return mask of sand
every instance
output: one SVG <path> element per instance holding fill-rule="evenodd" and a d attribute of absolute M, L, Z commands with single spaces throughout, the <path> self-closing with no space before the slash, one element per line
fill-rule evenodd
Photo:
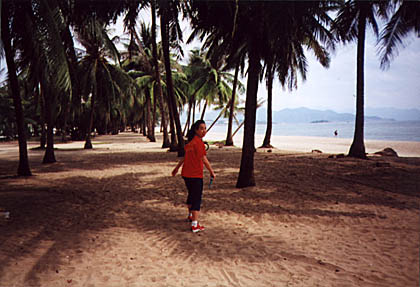
<path fill-rule="evenodd" d="M 258 186 L 241 189 L 235 189 L 241 154 L 240 148 L 211 146 L 208 155 L 217 176 L 210 190 L 205 184 L 201 222 L 207 229 L 202 233 L 192 234 L 186 221 L 185 199 L 186 193 L 182 178 L 169 176 L 177 161 L 176 154 L 160 149 L 161 142 L 151 143 L 138 134 L 124 133 L 116 136 L 100 136 L 93 139 L 94 150 L 84 150 L 82 141 L 56 145 L 57 164 L 41 165 L 43 151 L 31 149 L 29 155 L 33 177 L 15 178 L 18 156 L 16 143 L 0 143 L 0 209 L 10 212 L 10 219 L 0 218 L 0 286 L 238 286 L 419 286 L 419 237 L 420 157 L 372 157 L 368 160 L 345 158 L 328 158 L 329 153 L 347 152 L 348 148 L 340 139 L 313 139 L 309 144 L 306 138 L 290 138 L 282 143 L 273 140 L 276 150 L 259 149 L 255 156 L 255 175 Z M 419 156 L 418 143 L 398 143 L 394 147 L 397 152 Z M 395 143 L 381 142 L 378 150 Z M 313 149 L 321 149 L 323 154 L 309 153 Z M 205 171 L 205 183 L 210 178 Z M 30 143 L 31 148 L 38 144 Z"/>

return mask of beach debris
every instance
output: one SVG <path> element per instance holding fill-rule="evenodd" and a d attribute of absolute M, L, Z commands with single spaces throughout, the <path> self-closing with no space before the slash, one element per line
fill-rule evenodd
<path fill-rule="evenodd" d="M 343 154 L 339 154 L 335 155 L 331 155 L 327 158 L 345 158 L 345 155 Z"/>
<path fill-rule="evenodd" d="M 398 157 L 398 155 L 396 151 L 391 148 L 388 147 L 380 151 L 373 153 L 376 155 L 387 156 L 394 157 Z"/>
<path fill-rule="evenodd" d="M 319 153 L 319 154 L 323 152 L 317 149 L 315 149 L 311 151 L 313 152 L 311 153 Z"/>

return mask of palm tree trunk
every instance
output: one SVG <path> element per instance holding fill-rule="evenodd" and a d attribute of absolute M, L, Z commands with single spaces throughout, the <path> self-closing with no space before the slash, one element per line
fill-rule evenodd
<path fill-rule="evenodd" d="M 44 91 L 45 107 L 45 113 L 47 124 L 47 145 L 44 156 L 43 161 L 44 165 L 46 163 L 52 163 L 56 162 L 54 151 L 54 131 L 53 133 L 54 126 L 53 113 L 52 108 L 53 104 L 52 101 L 53 101 L 51 93 L 45 85 L 41 85 Z"/>
<path fill-rule="evenodd" d="M 145 105 L 143 108 L 142 126 L 142 130 L 143 136 L 147 137 L 147 109 Z"/>
<path fill-rule="evenodd" d="M 243 123 L 242 121 L 234 132 L 233 132 L 232 136 L 233 138 L 240 129 L 241 129 L 245 122 L 244 120 Z"/>
<path fill-rule="evenodd" d="M 196 122 L 195 121 L 195 116 L 196 106 L 196 102 L 194 98 L 193 100 L 193 108 L 192 119 L 192 123 Z"/>
<path fill-rule="evenodd" d="M 147 91 L 146 94 L 146 108 L 147 114 L 146 118 L 147 132 L 147 137 L 151 142 L 155 142 L 154 131 L 152 116 L 151 107 L 151 96 L 149 91 Z"/>
<path fill-rule="evenodd" d="M 272 148 L 272 146 L 270 142 L 271 141 L 272 127 L 272 92 L 273 86 L 274 74 L 272 68 L 270 67 L 268 72 L 267 87 L 267 93 L 268 91 L 267 100 L 267 124 L 265 136 L 262 147 L 265 148 Z"/>
<path fill-rule="evenodd" d="M 207 132 L 210 131 L 211 128 L 213 127 L 223 114 L 230 105 L 230 103 L 231 99 L 226 106 L 226 107 L 223 108 L 217 117 L 212 123 L 210 126 L 207 130 Z"/>
<path fill-rule="evenodd" d="M 169 40 L 169 27 L 167 18 L 166 11 L 164 11 L 161 16 L 161 34 L 164 57 L 166 73 L 166 79 L 168 93 L 168 97 L 170 100 L 171 107 L 173 114 L 176 131 L 178 142 L 178 157 L 183 157 L 185 152 L 184 149 L 184 145 L 185 145 L 181 126 L 175 97 L 174 92 L 170 61 Z"/>
<path fill-rule="evenodd" d="M 42 88 L 40 90 L 40 114 L 41 131 L 40 142 L 40 147 L 41 149 L 45 149 L 46 145 L 46 139 L 45 120 L 45 105 L 44 92 Z"/>
<path fill-rule="evenodd" d="M 27 149 L 27 144 L 24 125 L 24 118 L 18 82 L 14 60 L 14 55 L 11 46 L 11 40 L 9 28 L 9 18 L 7 14 L 7 9 L 4 7 L 2 7 L 1 12 L 1 32 L 8 71 L 10 89 L 11 89 L 13 98 L 13 102 L 15 110 L 16 121 L 18 133 L 19 153 L 19 163 L 17 172 L 19 176 L 28 176 L 32 175 L 29 167 L 29 163 Z"/>
<path fill-rule="evenodd" d="M 188 129 L 189 129 L 191 117 L 192 108 L 193 100 L 191 97 L 188 104 L 188 111 L 187 120 L 186 120 L 183 132 L 184 136 L 185 135 Z"/>
<path fill-rule="evenodd" d="M 92 149 L 93 147 L 91 141 L 91 134 L 93 126 L 94 116 L 94 111 L 96 96 L 97 91 L 96 88 L 96 83 L 94 83 L 94 86 L 91 99 L 91 108 L 90 112 L 89 123 L 87 132 L 86 137 L 86 143 L 85 141 L 84 149 Z"/>
<path fill-rule="evenodd" d="M 233 136 L 232 134 L 233 120 L 235 105 L 236 92 L 240 66 L 240 62 L 238 59 L 237 67 L 236 65 L 235 72 L 233 86 L 232 91 L 232 95 L 230 105 L 229 119 L 228 126 L 227 136 L 225 145 L 228 146 L 233 146 Z"/>
<path fill-rule="evenodd" d="M 241 162 L 239 174 L 236 187 L 241 188 L 251 186 L 255 186 L 254 169 L 255 138 L 256 115 L 257 103 L 257 95 L 259 78 L 261 67 L 260 60 L 254 44 L 249 54 L 249 63 L 248 74 L 247 91 L 245 109 L 245 124 L 243 142 Z"/>
<path fill-rule="evenodd" d="M 156 0 L 151 1 L 152 25 L 151 29 L 152 31 L 152 48 L 153 62 L 155 73 L 155 80 L 154 99 L 159 101 L 159 105 L 161 113 L 161 124 L 163 128 L 163 139 L 162 148 L 166 148 L 170 146 L 167 128 L 167 116 L 165 111 L 165 107 L 163 97 L 163 93 L 161 83 L 161 77 L 159 68 L 157 48 L 156 37 L 157 39 L 156 32 Z"/>
<path fill-rule="evenodd" d="M 170 107 L 172 106 L 170 98 L 167 96 L 166 95 L 167 104 L 169 112 L 169 116 L 170 118 L 169 127 L 170 131 L 171 139 L 169 150 L 170 152 L 174 152 L 178 151 L 178 146 L 176 134 L 175 129 L 174 117 L 172 108 Z"/>
<path fill-rule="evenodd" d="M 366 17 L 363 9 L 361 9 L 360 16 L 358 26 L 358 35 L 357 58 L 357 84 L 356 107 L 356 112 L 355 129 L 353 142 L 350 148 L 348 156 L 359 158 L 366 158 L 366 155 L 364 141 L 364 56 L 365 44 L 366 22 Z"/>
<path fill-rule="evenodd" d="M 206 98 L 205 102 L 201 116 L 201 118 L 199 119 L 204 120 L 204 117 L 208 103 L 208 101 Z"/>
<path fill-rule="evenodd" d="M 156 97 L 153 96 L 153 105 L 152 118 L 152 122 L 151 127 L 152 125 L 151 136 L 151 142 L 156 142 L 155 134 L 156 118 L 157 105 L 157 101 Z"/>
<path fill-rule="evenodd" d="M 70 112 L 70 102 L 66 102 L 65 105 L 64 110 L 63 121 L 63 125 L 61 130 L 62 132 L 62 142 L 67 142 L 67 123 Z"/>

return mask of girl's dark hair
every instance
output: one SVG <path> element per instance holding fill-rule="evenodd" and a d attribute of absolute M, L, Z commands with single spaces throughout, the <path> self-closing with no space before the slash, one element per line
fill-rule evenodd
<path fill-rule="evenodd" d="M 201 124 L 205 124 L 205 121 L 203 120 L 197 120 L 191 127 L 187 134 L 187 141 L 189 142 L 193 139 L 195 135 L 195 131 L 198 129 Z"/>

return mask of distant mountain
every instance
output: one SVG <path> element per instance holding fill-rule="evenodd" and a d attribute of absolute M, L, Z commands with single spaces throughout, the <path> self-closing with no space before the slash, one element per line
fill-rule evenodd
<path fill-rule="evenodd" d="M 408 109 L 386 108 L 373 108 L 367 107 L 365 110 L 365 114 L 371 116 L 376 116 L 384 118 L 390 118 L 394 119 L 398 121 L 420 121 L 420 110 L 416 109 Z"/>
<path fill-rule="evenodd" d="M 273 122 L 278 123 L 299 123 L 322 122 L 354 122 L 355 118 L 355 115 L 350 113 L 340 113 L 330 110 L 318 110 L 301 107 L 302 108 L 289 109 L 285 109 L 278 111 L 273 111 Z M 388 121 L 392 120 L 401 121 L 420 121 L 420 110 L 416 109 L 377 108 L 365 108 L 365 121 Z M 266 108 L 261 108 L 257 110 L 257 123 L 266 123 Z M 210 110 L 206 112 L 205 120 L 210 125 L 214 119 L 218 116 L 219 111 Z M 186 121 L 186 115 L 185 111 L 182 115 L 182 122 Z M 221 118 L 218 123 L 227 122 L 227 119 Z M 239 121 L 243 120 L 243 115 L 238 115 Z M 201 115 L 197 114 L 195 119 L 199 119 Z"/>
<path fill-rule="evenodd" d="M 334 111 L 330 110 L 324 110 L 324 111 L 306 108 L 302 107 L 302 108 L 289 109 L 285 109 L 278 111 L 273 111 L 273 122 L 282 123 L 294 123 L 327 122 L 353 122 L 355 119 L 355 115 L 348 113 L 338 113 Z M 384 118 L 380 116 L 375 115 L 371 117 L 368 113 L 364 113 L 368 115 L 365 119 L 367 121 L 371 121 L 394 120 L 391 118 Z M 260 108 L 257 113 L 257 121 L 266 121 L 266 108 Z"/>

